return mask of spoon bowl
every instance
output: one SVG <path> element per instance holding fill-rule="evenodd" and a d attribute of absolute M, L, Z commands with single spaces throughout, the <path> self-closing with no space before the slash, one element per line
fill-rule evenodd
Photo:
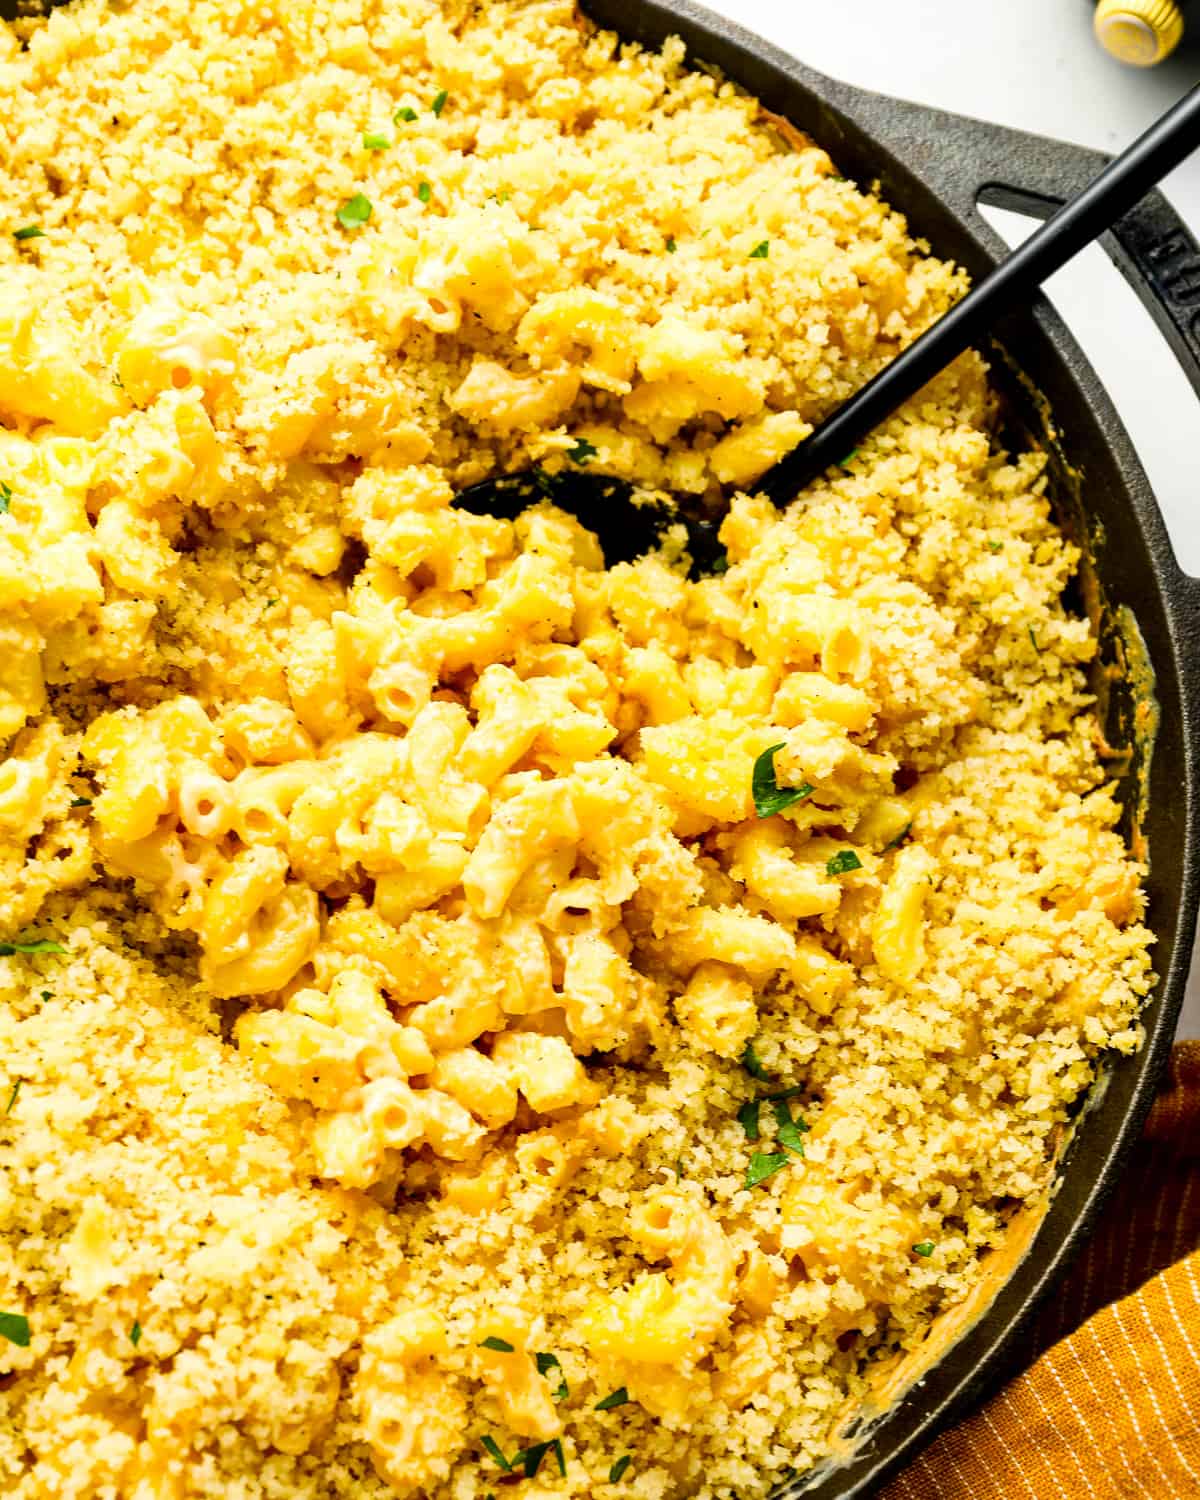
<path fill-rule="evenodd" d="M 671 504 L 657 504 L 640 498 L 637 487 L 625 479 L 578 468 L 565 468 L 553 474 L 539 467 L 486 479 L 459 492 L 454 503 L 469 513 L 513 520 L 532 505 L 547 501 L 572 515 L 597 538 L 608 566 L 632 561 L 664 545 L 673 529 L 683 528 L 693 577 L 721 571 L 725 555 L 717 535 L 728 505 L 714 505 L 690 494 L 671 498 Z"/>

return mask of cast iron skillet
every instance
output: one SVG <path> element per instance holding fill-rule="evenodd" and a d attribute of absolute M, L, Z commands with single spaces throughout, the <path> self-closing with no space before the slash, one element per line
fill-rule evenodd
<path fill-rule="evenodd" d="M 1110 681 L 1102 699 L 1107 743 L 1128 753 L 1112 762 L 1126 810 L 1126 835 L 1140 834 L 1150 861 L 1148 923 L 1155 933 L 1158 985 L 1143 1017 L 1148 1039 L 1138 1055 L 1114 1062 L 1094 1091 L 1066 1153 L 1057 1195 L 1027 1255 L 982 1317 L 918 1385 L 866 1434 L 851 1461 L 803 1476 L 779 1494 L 813 1500 L 865 1498 L 1008 1373 L 1016 1344 L 1070 1256 L 1084 1241 L 1136 1138 L 1166 1061 L 1186 982 L 1200 879 L 1200 582 L 1183 574 L 1173 555 L 1156 502 L 1119 417 L 1071 335 L 1041 296 L 997 327 L 992 361 L 1013 428 L 1049 451 L 1058 518 L 1081 545 L 1102 645 L 1100 672 Z M 826 147 L 840 170 L 863 184 L 880 180 L 883 195 L 933 248 L 980 278 L 1003 256 L 1006 246 L 977 211 L 980 201 L 1045 217 L 1094 177 L 1106 161 L 1099 153 L 859 90 L 825 77 L 687 0 L 581 0 L 586 14 L 624 39 L 658 46 L 671 34 L 682 36 L 692 60 L 711 65 Z M 1200 249 L 1163 196 L 1154 191 L 1104 239 L 1107 250 L 1141 296 L 1200 394 Z M 1138 733 L 1137 700 L 1146 685 L 1121 634 L 1131 611 L 1146 649 L 1161 720 L 1156 741 Z M 1196 430 L 1179 434 L 1180 444 L 1196 442 Z"/>
<path fill-rule="evenodd" d="M 993 374 L 1004 392 L 1013 428 L 1047 447 L 1060 520 L 1082 545 L 1094 588 L 1104 664 L 1112 680 L 1103 696 L 1107 742 L 1128 754 L 1113 761 L 1127 813 L 1125 833 L 1141 835 L 1151 862 L 1148 921 L 1158 939 L 1154 957 L 1160 980 L 1144 1015 L 1147 1043 L 1135 1057 L 1115 1061 L 1084 1112 L 1064 1160 L 1059 1189 L 1030 1251 L 983 1317 L 865 1438 L 849 1462 L 802 1477 L 780 1494 L 810 1500 L 863 1500 L 1006 1374 L 1014 1349 L 1069 1257 L 1086 1237 L 1140 1130 L 1166 1060 L 1186 981 L 1200 875 L 1200 768 L 1200 583 L 1184 575 L 1174 559 L 1156 502 L 1116 411 L 1075 342 L 1043 297 L 997 327 Z M 1098 153 L 858 90 L 831 80 L 687 0 L 581 0 L 591 19 L 630 40 L 658 46 L 671 34 L 682 36 L 693 60 L 711 64 L 824 146 L 842 170 L 864 184 L 880 179 L 884 198 L 906 214 L 913 231 L 979 278 L 1001 258 L 1006 247 L 977 211 L 981 201 L 1045 216 L 1094 177 L 1105 161 Z M 1153 192 L 1106 237 L 1106 248 L 1139 293 L 1200 394 L 1200 249 L 1161 194 Z M 1131 610 L 1145 645 L 1161 719 L 1153 749 L 1134 718 L 1145 677 L 1132 670 L 1121 612 Z M 0 0 L 0 16 L 14 17 L 17 0 Z"/>

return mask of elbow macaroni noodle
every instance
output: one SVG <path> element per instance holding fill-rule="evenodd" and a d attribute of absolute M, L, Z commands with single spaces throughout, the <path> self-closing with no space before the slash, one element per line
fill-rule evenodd
<path fill-rule="evenodd" d="M 30 1343 L 8 1345 L 0 1479 L 23 1499 L 364 1496 L 483 1500 L 511 1475 L 535 1495 L 751 1496 L 823 1455 L 838 1417 L 977 1284 L 1015 1206 L 1040 1203 L 1067 1115 L 1106 1046 L 1132 1050 L 1150 977 L 1139 874 L 1120 837 L 1083 672 L 1095 643 L 1060 600 L 1078 556 L 1052 524 L 1039 458 L 996 449 L 982 361 L 967 355 L 834 473 L 781 513 L 751 492 L 758 475 L 963 291 L 961 274 L 924 254 L 896 213 L 836 175 L 826 154 L 682 56 L 621 48 L 560 0 L 468 7 L 421 0 L 305 0 L 277 11 L 238 0 L 87 0 L 0 31 L 10 150 L 0 176 L 0 1038 L 18 1087 L 0 1126 L 13 1169 L 0 1214 L 0 1311 L 29 1317 Z M 455 491 L 500 469 L 588 467 L 656 491 L 731 488 L 726 570 L 692 581 L 677 548 L 608 568 L 596 537 L 545 495 L 514 521 L 464 513 Z"/>

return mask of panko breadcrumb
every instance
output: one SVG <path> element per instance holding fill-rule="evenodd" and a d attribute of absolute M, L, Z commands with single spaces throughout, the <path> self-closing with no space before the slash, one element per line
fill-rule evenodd
<path fill-rule="evenodd" d="M 15 1500 L 291 1500 L 407 1496 L 752 1497 L 818 1460 L 885 1362 L 920 1348 L 937 1316 L 969 1295 L 1015 1216 L 1046 1201 L 1057 1142 L 1106 1049 L 1134 1050 L 1150 974 L 1139 869 L 1123 845 L 1085 673 L 1096 642 L 1061 600 L 1079 557 L 1053 523 L 1038 455 L 1000 452 L 983 362 L 968 354 L 782 514 L 752 494 L 758 476 L 963 293 L 964 276 L 911 238 L 903 218 L 669 41 L 660 54 L 621 45 L 561 0 L 82 0 L 0 31 L 0 1199 L 0 1487 Z M 455 510 L 455 491 L 500 469 L 591 469 L 656 490 L 733 493 L 722 572 L 691 581 L 677 549 L 608 569 L 593 536 L 545 500 L 512 524 Z"/>

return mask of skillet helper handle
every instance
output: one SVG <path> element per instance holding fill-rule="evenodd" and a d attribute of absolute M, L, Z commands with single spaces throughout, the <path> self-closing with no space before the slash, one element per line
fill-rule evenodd
<path fill-rule="evenodd" d="M 882 109 L 873 97 L 849 90 L 868 115 L 879 113 L 879 127 L 901 154 L 917 164 L 921 176 L 961 212 L 975 219 L 980 236 L 1003 252 L 1002 241 L 977 211 L 981 203 L 1044 219 L 1078 196 L 1113 160 L 1099 151 L 991 123 L 887 100 Z M 1159 187 L 1153 187 L 1098 239 L 1159 327 L 1194 388 L 1200 395 L 1200 244 Z"/>
<path fill-rule="evenodd" d="M 1192 387 L 1200 394 L 1200 245 L 1161 191 L 1155 189 L 1114 225 L 1109 253 L 1117 266 L 1134 287 L 1187 374 Z"/>
<path fill-rule="evenodd" d="M 1153 188 L 1100 239 L 1114 263 L 1130 283 L 1159 328 L 1185 372 L 1193 388 L 1200 394 L 1200 243 L 1159 188 Z M 999 182 L 983 184 L 978 195 L 981 202 L 1040 216 L 1050 215 L 1059 204 L 1055 199 L 1024 187 Z M 1062 143 L 1046 143 L 1075 176 L 1085 161 L 1088 167 L 1102 159 L 1098 154 Z"/>
<path fill-rule="evenodd" d="M 834 464 L 964 350 L 987 337 L 1003 313 L 1028 302 L 1043 282 L 1124 215 L 1133 211 L 1164 175 L 1200 148 L 1200 89 L 1197 85 L 1067 201 L 1052 204 L 1053 211 L 1039 229 L 1016 247 L 987 275 L 860 390 L 816 428 L 808 439 L 764 476 L 757 488 L 780 505 Z"/>
<path fill-rule="evenodd" d="M 1115 221 L 1099 241 L 1153 319 L 1196 392 L 1200 396 L 1200 242 L 1160 188 L 1155 187 Z M 1096 174 L 1108 159 L 1100 152 L 980 122 L 962 121 L 977 153 L 973 209 L 979 202 L 1046 218 Z M 1184 575 L 1178 580 L 1194 623 L 1183 641 L 1200 670 L 1200 583 Z M 988 157 L 997 162 L 994 176 L 983 168 Z M 1007 152 L 1008 162 L 1000 166 L 1000 152 Z M 963 178 L 956 183 L 961 195 Z"/>

